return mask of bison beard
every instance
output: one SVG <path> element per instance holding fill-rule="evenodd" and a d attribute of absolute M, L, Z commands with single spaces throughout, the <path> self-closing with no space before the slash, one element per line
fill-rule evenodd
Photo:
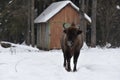
<path fill-rule="evenodd" d="M 71 57 L 73 57 L 73 61 L 74 65 L 73 71 L 77 71 L 76 67 L 77 65 L 77 61 L 80 53 L 80 49 L 81 49 L 83 45 L 83 41 L 82 32 L 80 29 L 76 28 L 74 24 L 72 24 L 72 26 L 68 28 L 64 28 L 63 35 L 61 39 L 61 47 L 63 52 L 64 60 L 64 64 L 63 64 L 65 68 L 67 71 L 71 71 L 70 60 L 71 62 Z"/>

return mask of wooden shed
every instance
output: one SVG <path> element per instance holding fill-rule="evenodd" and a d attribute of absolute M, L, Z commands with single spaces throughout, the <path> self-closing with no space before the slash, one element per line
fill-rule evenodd
<path fill-rule="evenodd" d="M 60 44 L 60 40 L 62 33 L 63 29 L 62 25 L 63 27 L 63 23 L 68 23 L 70 24 L 74 22 L 75 24 L 79 24 L 80 23 L 79 8 L 70 1 L 66 0 L 68 1 L 53 2 L 55 3 L 53 3 L 40 14 L 34 21 L 34 22 L 37 26 L 36 25 L 37 29 L 37 46 L 39 49 L 48 50 L 53 49 L 57 49 L 61 48 Z"/>

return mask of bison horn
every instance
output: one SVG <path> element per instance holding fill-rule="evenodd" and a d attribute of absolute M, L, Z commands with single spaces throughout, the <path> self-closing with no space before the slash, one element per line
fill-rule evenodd
<path fill-rule="evenodd" d="M 66 29 L 65 24 L 67 23 L 63 23 L 63 28 Z"/>

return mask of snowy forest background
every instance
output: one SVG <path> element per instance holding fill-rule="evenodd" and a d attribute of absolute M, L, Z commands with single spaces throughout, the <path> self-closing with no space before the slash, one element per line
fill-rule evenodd
<path fill-rule="evenodd" d="M 29 39 L 33 39 L 35 38 L 32 36 L 32 34 L 36 32 L 31 31 L 33 30 L 34 22 L 34 18 L 35 18 L 45 9 L 53 2 L 59 1 L 63 1 L 61 0 L 1 0 L 0 3 L 0 41 L 7 41 L 15 43 L 21 43 L 25 41 L 28 43 L 26 44 L 31 44 L 32 40 Z M 106 43 L 110 43 L 112 46 L 113 47 L 119 47 L 120 45 L 120 34 L 119 36 L 120 30 L 120 0 L 97 0 L 96 19 L 96 44 L 102 46 L 106 45 Z M 70 0 L 91 17 L 92 15 L 92 2 L 96 1 L 94 0 Z M 30 35 L 27 33 L 31 33 L 31 35 Z M 29 35 L 30 37 L 27 36 Z M 32 37 L 33 37 L 33 38 L 29 38 Z"/>
<path fill-rule="evenodd" d="M 34 32 L 34 19 L 44 10 L 52 3 L 58 1 L 63 1 L 61 0 L 0 0 L 0 80 L 120 80 L 120 48 L 116 48 L 120 46 L 120 0 L 70 0 L 74 3 L 83 11 L 90 16 L 93 21 L 91 25 L 87 24 L 88 28 L 92 27 L 96 28 L 96 32 L 97 33 L 92 36 L 96 36 L 96 45 L 98 45 L 102 46 L 102 48 L 98 46 L 94 48 L 90 48 L 84 43 L 83 47 L 82 47 L 78 62 L 77 68 L 77 72 L 67 72 L 63 67 L 63 53 L 61 49 L 59 50 L 54 50 L 46 51 L 40 50 L 36 47 L 28 46 L 25 43 L 24 45 L 25 40 L 28 45 L 31 44 L 35 45 L 35 43 L 31 41 L 34 41 L 35 37 L 35 36 L 32 35 L 36 32 Z M 90 42 L 90 38 L 86 38 L 86 42 Z M 84 21 L 83 19 L 82 25 L 85 26 Z M 71 67 L 73 67 L 73 63 L 71 60 Z M 115 48 L 108 48 L 110 45 Z M 13 43 L 23 43 L 23 44 L 15 44 Z M 92 19 L 93 15 L 96 19 Z M 9 45 L 2 45 L 6 43 Z M 109 44 L 105 45 L 107 44 L 105 43 L 111 43 Z M 96 6 L 96 11 L 95 8 L 95 4 Z"/>

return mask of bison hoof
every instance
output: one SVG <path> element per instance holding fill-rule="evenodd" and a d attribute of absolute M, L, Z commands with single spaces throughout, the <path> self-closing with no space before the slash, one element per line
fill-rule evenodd
<path fill-rule="evenodd" d="M 69 73 L 71 70 L 72 69 L 67 69 L 66 67 L 66 69 Z"/>
<path fill-rule="evenodd" d="M 73 72 L 77 72 L 77 70 L 73 70 Z"/>
<path fill-rule="evenodd" d="M 73 72 L 76 72 L 77 70 L 78 69 L 73 69 Z"/>

